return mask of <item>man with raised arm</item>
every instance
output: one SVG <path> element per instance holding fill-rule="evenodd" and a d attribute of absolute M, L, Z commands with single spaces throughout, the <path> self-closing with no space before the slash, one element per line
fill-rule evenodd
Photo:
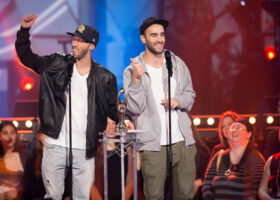
<path fill-rule="evenodd" d="M 22 64 L 41 75 L 39 102 L 39 115 L 41 122 L 41 126 L 40 131 L 45 134 L 45 144 L 43 153 L 42 170 L 43 181 L 46 191 L 45 198 L 49 198 L 54 200 L 61 199 L 64 189 L 64 181 L 67 168 L 69 164 L 68 154 L 69 144 L 69 124 L 71 119 L 72 126 L 73 170 L 73 199 L 88 200 L 93 179 L 94 167 L 94 157 L 96 153 L 97 145 L 97 136 L 99 131 L 105 131 L 108 116 L 115 121 L 117 120 L 116 102 L 117 94 L 117 85 L 115 76 L 108 70 L 91 59 L 91 53 L 97 46 L 99 39 L 99 32 L 94 28 L 88 25 L 82 25 L 78 26 L 75 32 L 67 32 L 72 38 L 72 54 L 65 54 L 55 53 L 45 56 L 40 56 L 32 52 L 30 45 L 30 30 L 34 24 L 38 16 L 31 14 L 22 17 L 20 30 L 17 32 L 16 51 Z M 71 100 L 71 118 L 69 116 L 69 101 Z M 71 99 L 69 93 L 71 91 Z"/>

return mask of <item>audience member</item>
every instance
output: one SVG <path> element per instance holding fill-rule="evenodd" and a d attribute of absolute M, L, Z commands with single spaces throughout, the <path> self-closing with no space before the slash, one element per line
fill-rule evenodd
<path fill-rule="evenodd" d="M 0 128 L 0 186 L 0 199 L 7 199 L 11 200 L 16 199 L 21 199 L 23 190 L 22 176 L 24 171 L 25 161 L 26 156 L 19 141 L 17 133 L 17 129 L 14 124 L 10 121 L 2 121 Z"/>
<path fill-rule="evenodd" d="M 207 169 L 203 186 L 203 196 L 204 200 L 213 199 L 257 199 L 258 189 L 262 174 L 265 161 L 261 154 L 255 149 L 254 140 L 254 127 L 247 121 L 243 119 L 237 119 L 230 127 L 230 131 L 228 136 L 230 149 L 225 150 L 221 150 L 213 156 L 209 164 Z"/>
<path fill-rule="evenodd" d="M 223 113 L 222 114 L 219 121 L 218 130 L 218 134 L 220 142 L 220 144 L 217 144 L 212 150 L 210 157 L 211 158 L 220 150 L 229 148 L 228 138 L 229 130 L 230 125 L 238 118 L 238 114 L 232 111 L 227 111 Z"/>
<path fill-rule="evenodd" d="M 268 159 L 266 163 L 262 179 L 260 184 L 259 191 L 259 197 L 263 200 L 273 200 L 280 199 L 280 190 L 279 186 L 280 182 L 280 178 L 279 174 L 280 170 L 279 168 L 280 166 L 279 164 L 280 160 L 280 152 L 276 154 L 275 154 Z"/>

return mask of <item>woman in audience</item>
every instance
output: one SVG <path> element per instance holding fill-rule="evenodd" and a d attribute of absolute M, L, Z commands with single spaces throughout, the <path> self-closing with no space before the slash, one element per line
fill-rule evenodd
<path fill-rule="evenodd" d="M 0 125 L 0 183 L 0 199 L 21 199 L 23 189 L 22 182 L 22 178 L 24 170 L 25 156 L 23 152 L 19 141 L 17 135 L 17 129 L 14 124 L 10 121 L 3 121 Z"/>
<path fill-rule="evenodd" d="M 220 150 L 229 148 L 228 140 L 229 128 L 232 123 L 239 117 L 238 114 L 232 111 L 227 111 L 223 113 L 222 114 L 219 121 L 218 130 L 218 134 L 220 142 L 220 144 L 217 144 L 212 150 L 210 157 L 210 159 Z"/>
<path fill-rule="evenodd" d="M 280 152 L 276 154 L 275 154 L 268 159 L 266 163 L 262 179 L 260 184 L 259 191 L 259 197 L 263 200 L 273 200 L 280 199 Z"/>
<path fill-rule="evenodd" d="M 254 142 L 254 127 L 247 121 L 243 119 L 239 119 L 231 124 L 228 139 L 230 148 L 226 150 L 220 150 L 211 160 L 207 169 L 203 186 L 203 196 L 204 200 L 213 199 L 256 199 L 265 161 L 261 154 L 255 149 Z"/>

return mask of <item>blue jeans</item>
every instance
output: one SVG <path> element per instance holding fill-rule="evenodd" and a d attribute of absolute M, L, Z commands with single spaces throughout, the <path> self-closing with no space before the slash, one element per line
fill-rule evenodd
<path fill-rule="evenodd" d="M 42 163 L 42 176 L 46 192 L 45 198 L 50 198 L 54 200 L 61 200 L 64 190 L 64 183 L 67 167 L 69 166 L 69 162 L 68 155 L 69 149 L 61 146 L 49 144 L 45 144 L 44 147 Z M 89 200 L 90 190 L 93 182 L 94 170 L 94 158 L 86 159 L 86 151 L 78 149 L 73 149 L 73 200 Z"/>

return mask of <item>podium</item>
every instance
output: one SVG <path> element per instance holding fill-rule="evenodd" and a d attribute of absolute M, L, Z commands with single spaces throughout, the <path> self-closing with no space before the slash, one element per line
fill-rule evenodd
<path fill-rule="evenodd" d="M 125 200 L 125 172 L 124 159 L 125 155 L 131 156 L 133 159 L 133 192 L 134 200 L 138 200 L 137 181 L 137 151 L 136 147 L 137 141 L 137 134 L 141 133 L 141 131 L 139 130 L 130 130 L 132 131 L 124 132 L 108 132 L 104 131 L 99 133 L 102 137 L 103 138 L 99 140 L 103 142 L 103 144 L 104 176 L 104 200 L 108 200 L 108 175 L 107 158 L 114 154 L 118 154 L 121 158 L 121 184 L 122 200 Z M 113 151 L 109 153 L 107 151 L 107 144 L 109 143 L 112 142 L 119 143 Z M 132 155 L 129 153 L 128 148 L 131 148 L 131 146 L 133 150 Z"/>

